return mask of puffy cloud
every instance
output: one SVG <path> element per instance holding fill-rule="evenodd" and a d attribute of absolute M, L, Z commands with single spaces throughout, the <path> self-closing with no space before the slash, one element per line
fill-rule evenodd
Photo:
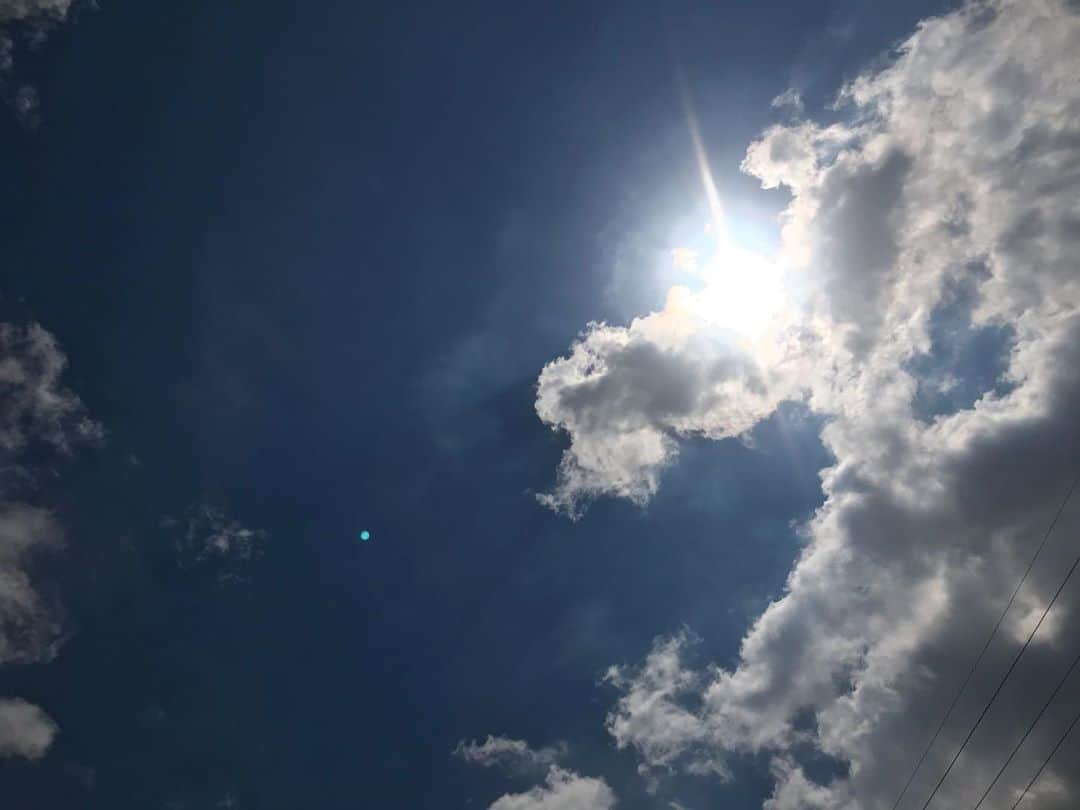
<path fill-rule="evenodd" d="M 615 668 L 608 678 L 623 692 L 607 723 L 618 745 L 635 750 L 646 769 L 720 773 L 733 756 L 770 756 L 775 786 L 766 808 L 889 808 L 988 634 L 1075 474 L 1080 451 L 1080 267 L 1080 7 L 1064 0 L 985 0 L 923 22 L 888 63 L 844 88 L 847 122 L 822 126 L 806 120 L 770 129 L 748 151 L 744 167 L 768 186 L 784 186 L 792 195 L 782 223 L 783 255 L 796 308 L 782 353 L 722 344 L 696 321 L 664 309 L 624 327 L 594 326 L 540 377 L 536 410 L 545 421 L 568 432 L 571 443 L 548 504 L 575 514 L 588 498 L 607 493 L 645 503 L 687 432 L 718 438 L 744 434 L 782 399 L 798 397 L 826 418 L 822 439 L 835 461 L 821 476 L 824 503 L 804 528 L 806 543 L 783 593 L 746 633 L 734 668 L 688 666 L 686 635 L 660 640 L 641 666 Z M 973 805 L 1066 665 L 1075 644 L 1066 631 L 1080 620 L 1077 589 L 1069 589 L 938 796 L 939 807 Z M 1074 556 L 1080 518 L 1080 498 L 1067 511 L 953 718 L 919 772 L 907 799 L 916 807 L 924 801 Z M 1080 703 L 1080 688 L 1073 682 L 1012 764 L 984 807 L 1008 807 Z M 1075 739 L 1050 766 L 1028 806 L 1044 810 L 1077 806 L 1080 790 Z M 990 332 L 1002 336 L 1001 378 L 979 379 L 956 347 Z M 931 414 L 919 402 L 928 377 L 975 393 Z M 820 763 L 835 765 L 823 780 Z"/>
<path fill-rule="evenodd" d="M 475 741 L 460 741 L 451 754 L 468 763 L 480 765 L 484 767 L 498 767 L 512 771 L 545 770 L 555 764 L 567 754 L 566 746 L 563 742 L 555 746 L 533 749 L 524 741 L 498 736 L 489 735 L 483 742 Z"/>
<path fill-rule="evenodd" d="M 21 756 L 32 760 L 41 758 L 50 746 L 58 730 L 57 725 L 38 707 L 19 699 L 0 699 L 0 757 Z"/>
<path fill-rule="evenodd" d="M 610 810 L 616 806 L 616 798 L 609 786 L 601 779 L 585 777 L 558 767 L 552 767 L 548 773 L 545 785 L 534 788 L 524 793 L 503 795 L 490 806 L 490 810 Z"/>
<path fill-rule="evenodd" d="M 540 374 L 535 408 L 542 421 L 570 435 L 570 446 L 563 455 L 554 491 L 538 496 L 541 502 L 576 519 L 595 496 L 615 495 L 643 505 L 658 489 L 660 473 L 677 456 L 677 436 L 696 435 L 717 439 L 742 435 L 775 409 L 782 399 L 797 395 L 796 357 L 785 356 L 782 343 L 756 354 L 733 331 L 715 326 L 700 309 L 701 297 L 683 286 L 672 289 L 664 310 L 633 321 L 627 328 L 592 323 L 567 355 L 548 364 Z"/>

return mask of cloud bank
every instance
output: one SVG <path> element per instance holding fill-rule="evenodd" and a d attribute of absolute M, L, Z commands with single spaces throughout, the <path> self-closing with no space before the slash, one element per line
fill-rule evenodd
<path fill-rule="evenodd" d="M 100 424 L 89 418 L 80 399 L 61 383 L 66 361 L 53 336 L 36 323 L 28 326 L 0 324 L 0 460 L 4 472 L 0 479 L 0 665 L 39 663 L 51 660 L 59 649 L 62 629 L 56 605 L 42 597 L 35 587 L 29 570 L 35 556 L 64 547 L 64 530 L 51 512 L 27 501 L 35 490 L 41 465 L 52 455 L 70 456 L 79 446 L 100 444 L 105 434 Z M 0 756 L 21 756 L 35 760 L 45 753 L 58 729 L 41 709 L 18 699 L 0 699 Z"/>
<path fill-rule="evenodd" d="M 89 418 L 81 400 L 61 383 L 67 361 L 52 335 L 35 323 L 25 327 L 0 323 L 0 458 L 4 473 L 0 480 L 0 664 L 43 662 L 55 656 L 61 629 L 54 606 L 47 604 L 33 587 L 29 570 L 31 559 L 41 552 L 58 550 L 64 543 L 63 530 L 51 512 L 26 501 L 35 489 L 41 468 L 51 455 L 70 456 L 77 447 L 100 444 L 105 434 L 100 424 Z"/>
<path fill-rule="evenodd" d="M 766 810 L 891 808 L 915 760 L 933 732 L 1078 470 L 1080 451 L 1080 77 L 1080 7 L 1064 0 L 987 0 L 923 22 L 886 64 L 851 83 L 840 95 L 846 121 L 825 125 L 804 119 L 771 128 L 749 148 L 743 169 L 792 195 L 782 223 L 783 258 L 800 299 L 782 351 L 725 344 L 674 303 L 625 327 L 592 324 L 566 356 L 545 367 L 538 385 L 537 413 L 571 440 L 546 504 L 576 517 L 594 496 L 613 495 L 644 504 L 654 492 L 683 435 L 742 436 L 786 399 L 801 399 L 826 419 L 821 438 L 835 460 L 821 475 L 824 502 L 805 528 L 806 543 L 783 593 L 746 633 L 734 668 L 690 666 L 688 637 L 661 638 L 641 665 L 614 667 L 607 678 L 622 692 L 607 725 L 617 744 L 636 753 L 646 771 L 728 775 L 733 757 L 769 757 L 774 785 Z M 937 807 L 972 806 L 1073 656 L 1080 587 L 1068 589 L 937 798 Z M 1077 551 L 1080 500 L 1071 504 L 952 720 L 915 779 L 904 806 L 921 806 Z M 1073 681 L 1021 751 L 983 807 L 1009 808 L 1080 704 L 1080 685 Z M 1080 799 L 1079 738 L 1061 750 L 1024 806 L 1045 810 L 1075 807 Z M 978 340 L 996 346 L 1001 373 L 986 378 L 960 359 Z M 928 394 L 949 390 L 971 393 L 929 409 Z"/>

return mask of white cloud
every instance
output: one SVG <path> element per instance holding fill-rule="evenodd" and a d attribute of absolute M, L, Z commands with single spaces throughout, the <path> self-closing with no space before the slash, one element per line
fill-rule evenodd
<path fill-rule="evenodd" d="M 461 740 L 451 754 L 468 763 L 480 765 L 484 767 L 497 767 L 513 771 L 545 770 L 566 756 L 566 747 L 565 743 L 533 750 L 525 741 L 499 736 L 488 735 L 484 742 Z"/>
<path fill-rule="evenodd" d="M 799 298 L 787 350 L 770 356 L 757 349 L 735 351 L 670 307 L 624 327 L 597 326 L 541 374 L 536 408 L 543 420 L 569 433 L 571 444 L 548 504 L 574 514 L 592 497 L 608 493 L 642 503 L 654 493 L 682 435 L 739 436 L 786 398 L 802 398 L 827 421 L 821 438 L 836 460 L 822 475 L 823 504 L 805 529 L 807 543 L 789 576 L 785 594 L 768 607 L 744 638 L 734 668 L 687 666 L 685 635 L 660 641 L 641 666 L 615 668 L 609 677 L 623 692 L 607 723 L 618 745 L 635 751 L 647 769 L 723 773 L 732 757 L 767 754 L 776 786 L 766 808 L 889 808 L 989 630 L 1071 480 L 1080 456 L 1080 85 L 1080 7 L 1064 0 L 987 0 L 923 22 L 891 63 L 861 77 L 843 92 L 849 121 L 822 127 L 806 121 L 772 128 L 748 150 L 744 168 L 768 186 L 785 186 L 793 196 L 783 219 L 783 256 Z M 1080 607 L 1070 590 L 937 798 L 942 808 L 973 804 L 1067 662 Z M 1019 628 L 1053 591 L 1071 561 L 1080 527 L 1080 501 L 1066 515 L 956 716 L 927 760 L 908 800 L 921 805 L 1018 645 Z M 933 416 L 919 410 L 917 361 L 950 356 L 949 345 L 993 328 L 1008 336 L 1003 377 L 951 412 Z M 1076 806 L 1080 793 L 1075 744 L 1051 765 L 1029 807 L 1046 810 Z M 1048 721 L 1037 729 L 984 808 L 1007 807 L 1060 730 Z M 811 778 L 806 756 L 834 758 L 838 774 L 824 785 Z M 1062 695 L 1055 717 L 1068 718 L 1080 703 L 1075 684 Z M 965 380 L 970 368 L 937 368 L 938 379 Z M 946 311 L 961 315 L 957 329 L 935 329 Z"/>
<path fill-rule="evenodd" d="M 728 772 L 722 760 L 706 745 L 700 719 L 686 704 L 685 699 L 697 695 L 702 687 L 701 676 L 683 667 L 681 654 L 693 638 L 685 630 L 674 638 L 659 640 L 641 667 L 631 673 L 621 667 L 612 667 L 604 679 L 624 692 L 617 711 L 608 716 L 608 730 L 622 747 L 633 744 L 650 767 L 667 769 L 678 763 L 684 763 L 690 771 L 701 773 L 713 772 L 726 777 Z"/>
<path fill-rule="evenodd" d="M 58 731 L 57 725 L 38 707 L 19 699 L 0 699 L 0 757 L 18 756 L 33 760 L 41 758 L 49 747 Z"/>
<path fill-rule="evenodd" d="M 542 421 L 570 435 L 570 448 L 564 453 L 554 491 L 538 496 L 541 502 L 576 519 L 595 496 L 615 495 L 643 505 L 657 491 L 661 471 L 676 458 L 678 436 L 697 435 L 715 439 L 742 435 L 775 409 L 782 399 L 799 395 L 796 386 L 798 358 L 785 357 L 783 345 L 775 346 L 769 364 L 753 353 L 728 330 L 715 328 L 693 310 L 694 295 L 684 288 L 674 287 L 663 310 L 633 321 L 628 328 L 592 323 L 567 356 L 548 363 L 539 376 L 536 410 Z"/>
<path fill-rule="evenodd" d="M 544 786 L 536 787 L 524 793 L 503 795 L 490 806 L 490 810 L 610 810 L 616 806 L 616 798 L 609 786 L 601 779 L 585 777 L 558 767 L 551 767 Z"/>

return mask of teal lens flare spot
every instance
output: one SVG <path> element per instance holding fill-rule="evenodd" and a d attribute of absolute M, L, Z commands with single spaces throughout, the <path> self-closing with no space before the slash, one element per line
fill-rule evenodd
<path fill-rule="evenodd" d="M 366 530 L 362 530 L 359 535 L 361 540 L 365 541 L 369 540 L 371 536 L 370 532 Z"/>

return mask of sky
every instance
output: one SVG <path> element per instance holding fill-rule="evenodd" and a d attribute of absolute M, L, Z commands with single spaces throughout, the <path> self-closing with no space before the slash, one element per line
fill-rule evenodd
<path fill-rule="evenodd" d="M 1080 709 L 1080 574 L 1080 496 L 1070 497 L 1080 471 L 1080 6 L 1070 0 L 695 0 L 505 4 L 0 0 L 0 577 L 0 805 L 25 810 L 181 810 L 399 807 L 438 810 L 921 810 L 944 808 L 1064 810 L 1080 802 L 1080 732 L 1065 734 Z"/>

